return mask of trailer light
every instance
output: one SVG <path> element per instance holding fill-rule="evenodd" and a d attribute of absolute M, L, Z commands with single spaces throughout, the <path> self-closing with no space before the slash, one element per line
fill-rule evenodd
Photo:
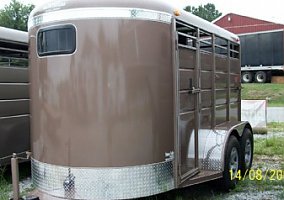
<path fill-rule="evenodd" d="M 180 10 L 176 9 L 174 11 L 174 15 L 176 16 L 180 16 L 181 14 Z"/>

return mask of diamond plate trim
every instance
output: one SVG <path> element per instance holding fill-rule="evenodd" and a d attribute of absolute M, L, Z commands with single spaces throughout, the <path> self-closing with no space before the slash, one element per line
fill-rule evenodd
<path fill-rule="evenodd" d="M 172 161 L 168 161 L 154 164 L 129 167 L 111 168 L 72 168 L 42 163 L 32 158 L 32 176 L 33 184 L 40 190 L 50 195 L 63 198 L 82 199 L 125 199 L 149 196 L 168 191 L 174 189 L 173 169 L 173 165 Z"/>
<path fill-rule="evenodd" d="M 202 170 L 206 170 L 221 171 L 222 169 L 221 160 L 217 159 L 201 159 L 201 168 Z"/>

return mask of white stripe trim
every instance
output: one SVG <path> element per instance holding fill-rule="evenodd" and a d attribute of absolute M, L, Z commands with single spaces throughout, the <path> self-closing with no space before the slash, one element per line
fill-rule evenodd
<path fill-rule="evenodd" d="M 46 23 L 59 21 L 72 20 L 86 19 L 101 18 L 117 18 L 130 19 L 145 20 L 154 21 L 171 24 L 172 15 L 168 13 L 151 10 L 135 8 L 123 8 L 103 7 L 99 7 L 101 8 L 95 7 L 97 8 L 79 8 L 60 10 L 41 14 L 30 18 L 28 25 L 29 29 L 35 26 L 41 25 Z"/>
<path fill-rule="evenodd" d="M 275 29 L 275 30 L 261 31 L 256 32 L 242 33 L 237 35 L 239 36 L 243 36 L 250 35 L 261 34 L 270 33 L 279 32 L 283 32 L 284 30 L 284 29 Z"/>
<path fill-rule="evenodd" d="M 22 115 L 17 115 L 2 117 L 0 117 L 0 120 L 7 119 L 17 118 L 30 117 L 30 114 L 24 114 Z"/>

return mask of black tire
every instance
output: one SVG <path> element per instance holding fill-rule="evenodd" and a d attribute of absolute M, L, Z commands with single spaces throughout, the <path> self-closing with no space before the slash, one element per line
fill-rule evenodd
<path fill-rule="evenodd" d="M 238 181 L 236 177 L 236 176 L 239 171 L 241 162 L 239 161 L 241 160 L 240 155 L 240 145 L 236 137 L 234 136 L 230 136 L 229 140 L 226 146 L 225 152 L 224 169 L 223 173 L 223 177 L 221 180 L 221 184 L 222 188 L 221 189 L 225 191 L 229 191 L 230 189 L 234 189 Z M 237 165 L 233 171 L 233 175 L 231 174 L 230 170 L 234 169 L 231 166 L 231 157 L 233 152 L 237 151 L 236 154 L 238 156 L 238 160 L 236 160 Z"/>
<path fill-rule="evenodd" d="M 243 133 L 240 144 L 241 150 L 241 171 L 243 176 L 250 168 L 251 168 L 253 159 L 253 152 L 254 146 L 253 135 L 251 131 L 251 130 L 246 128 Z"/>
<path fill-rule="evenodd" d="M 267 76 L 266 72 L 262 71 L 258 71 L 255 75 L 254 79 L 256 83 L 265 83 L 267 80 Z"/>
<path fill-rule="evenodd" d="M 241 75 L 241 79 L 242 83 L 251 83 L 253 80 L 253 76 L 251 72 L 242 72 Z"/>

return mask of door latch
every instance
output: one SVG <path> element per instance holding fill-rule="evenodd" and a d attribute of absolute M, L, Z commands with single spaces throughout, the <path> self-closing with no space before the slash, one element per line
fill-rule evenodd
<path fill-rule="evenodd" d="M 189 86 L 190 90 L 189 88 L 189 93 L 192 94 L 200 93 L 201 91 L 201 89 L 199 88 L 195 88 L 193 85 L 193 81 L 191 77 L 189 80 Z"/>
<path fill-rule="evenodd" d="M 190 91 L 189 89 L 189 93 L 192 94 L 200 93 L 201 91 L 201 89 L 199 88 L 192 87 Z"/>

